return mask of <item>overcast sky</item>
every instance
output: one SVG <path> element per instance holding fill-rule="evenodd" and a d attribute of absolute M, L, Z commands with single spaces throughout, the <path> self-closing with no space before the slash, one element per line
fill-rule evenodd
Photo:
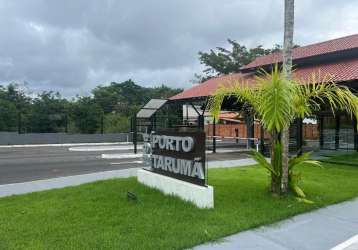
<path fill-rule="evenodd" d="M 0 83 L 4 84 L 12 81 L 28 83 L 28 88 L 36 92 L 44 90 L 56 90 L 68 97 L 78 94 L 88 94 L 94 86 L 114 81 L 119 82 L 131 78 L 140 85 L 149 86 L 164 84 L 174 87 L 190 88 L 194 73 L 199 73 L 203 68 L 198 61 L 198 51 L 226 45 L 226 39 L 231 38 L 249 47 L 261 44 L 271 48 L 275 43 L 282 44 L 283 36 L 283 0 L 60 0 L 0 0 Z M 358 33 L 358 0 L 296 0 L 296 10 L 294 43 L 302 45 L 347 35 Z"/>

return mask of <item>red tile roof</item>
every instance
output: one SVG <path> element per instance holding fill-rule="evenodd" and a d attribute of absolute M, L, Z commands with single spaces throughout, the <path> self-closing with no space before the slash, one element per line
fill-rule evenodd
<path fill-rule="evenodd" d="M 328 77 L 336 82 L 341 82 L 353 80 L 358 80 L 358 58 L 351 59 L 342 61 L 323 64 L 311 66 L 303 67 L 296 69 L 294 73 L 294 78 L 299 79 L 303 81 L 307 81 L 311 79 L 312 74 L 320 75 L 320 79 L 316 80 L 321 81 Z M 233 81 L 247 81 L 252 82 L 253 78 L 251 74 L 245 74 L 238 73 L 229 75 L 213 78 L 205 82 L 195 86 L 180 93 L 170 98 L 170 100 L 188 99 L 198 97 L 204 97 L 212 95 L 221 85 L 225 85 L 232 84 Z"/>
<path fill-rule="evenodd" d="M 246 75 L 239 73 L 235 73 L 237 74 L 232 74 L 219 77 L 212 78 L 200 84 L 198 84 L 168 99 L 173 100 L 185 99 L 199 97 L 204 97 L 212 95 L 221 85 L 228 85 L 226 84 L 231 83 L 234 81 L 240 81 L 244 80 Z"/>
<path fill-rule="evenodd" d="M 317 65 L 298 68 L 294 74 L 296 79 L 300 79 L 306 81 L 308 81 L 313 73 L 320 73 L 321 79 L 317 79 L 320 83 L 324 77 L 330 77 L 330 79 L 336 82 L 344 82 L 354 80 L 358 80 L 358 58 L 353 58 L 355 59 L 350 59 L 342 61 L 335 62 Z"/>
<path fill-rule="evenodd" d="M 327 54 L 340 51 L 348 50 L 354 48 L 358 48 L 358 34 L 353 35 L 335 39 L 309 45 L 300 47 L 293 49 L 293 60 L 314 56 L 319 55 Z M 275 63 L 282 62 L 282 53 L 278 52 L 270 55 L 264 56 L 259 57 L 250 63 L 241 68 L 243 69 L 248 69 Z"/>
<path fill-rule="evenodd" d="M 341 82 L 354 80 L 358 80 L 358 58 L 354 58 L 352 59 L 341 59 L 328 63 L 306 66 L 297 68 L 294 73 L 294 77 L 305 81 L 309 80 L 313 73 L 322 77 L 316 80 L 321 81 L 325 78 L 329 77 L 336 82 Z M 297 48 L 293 50 L 293 59 L 298 59 L 318 55 L 347 50 L 354 48 L 358 48 L 358 34 L 349 36 L 310 45 Z M 253 78 L 251 74 L 236 73 L 210 79 L 202 83 L 184 91 L 170 98 L 170 100 L 188 99 L 198 97 L 204 97 L 212 95 L 221 85 L 226 85 L 231 83 L 235 80 L 241 82 L 245 80 L 252 82 Z M 259 57 L 244 67 L 245 68 L 252 68 L 273 63 L 282 61 L 282 53 L 276 53 L 271 55 Z"/>

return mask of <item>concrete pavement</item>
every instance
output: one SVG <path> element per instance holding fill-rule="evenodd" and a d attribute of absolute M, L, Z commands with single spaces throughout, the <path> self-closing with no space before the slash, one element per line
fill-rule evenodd
<path fill-rule="evenodd" d="M 333 248 L 336 250 L 358 250 L 358 237 L 354 236 L 358 234 L 358 199 L 320 209 L 315 211 L 297 216 L 269 226 L 265 226 L 252 230 L 246 231 L 224 238 L 217 243 L 209 243 L 195 247 L 194 250 L 274 250 L 328 250 Z"/>

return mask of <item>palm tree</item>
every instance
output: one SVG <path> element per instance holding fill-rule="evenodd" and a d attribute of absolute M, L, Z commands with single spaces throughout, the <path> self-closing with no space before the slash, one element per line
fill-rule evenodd
<path fill-rule="evenodd" d="M 247 103 L 253 108 L 255 117 L 259 119 L 264 127 L 270 135 L 271 139 L 271 163 L 270 165 L 260 153 L 254 153 L 254 159 L 261 165 L 268 169 L 271 174 L 271 192 L 277 195 L 282 194 L 282 178 L 283 174 L 282 167 L 283 146 L 282 135 L 285 128 L 289 126 L 294 119 L 307 117 L 319 110 L 324 105 L 329 106 L 333 111 L 338 110 L 345 111 L 352 116 L 358 117 L 358 97 L 353 94 L 347 87 L 338 85 L 329 79 L 324 79 L 318 74 L 314 74 L 305 82 L 293 80 L 288 80 L 285 73 L 279 70 L 277 64 L 270 73 L 264 71 L 261 75 L 255 78 L 254 85 L 244 82 L 235 81 L 219 88 L 210 99 L 209 106 L 214 118 L 218 117 L 222 103 L 226 97 L 234 97 L 240 102 Z M 302 164 L 317 164 L 317 162 L 307 160 L 310 154 L 306 154 L 296 158 L 290 159 L 288 163 L 288 188 L 299 196 L 304 197 L 297 185 L 297 175 L 293 172 L 293 167 Z"/>
<path fill-rule="evenodd" d="M 283 61 L 283 67 L 285 78 L 290 81 L 292 73 L 292 54 L 293 42 L 294 20 L 294 0 L 285 0 L 284 11 L 285 12 L 284 17 L 284 26 Z M 282 158 L 282 193 L 288 193 L 288 176 L 289 168 L 288 170 L 289 146 L 289 128 L 290 127 L 286 126 L 283 131 L 282 136 L 283 149 Z"/>

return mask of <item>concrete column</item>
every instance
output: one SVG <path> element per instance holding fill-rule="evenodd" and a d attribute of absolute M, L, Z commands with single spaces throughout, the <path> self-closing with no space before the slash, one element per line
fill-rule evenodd
<path fill-rule="evenodd" d="M 297 126 L 296 127 L 297 131 L 296 132 L 296 141 L 298 153 L 300 155 L 302 154 L 303 140 L 303 120 L 300 118 L 299 117 L 296 121 Z"/>

